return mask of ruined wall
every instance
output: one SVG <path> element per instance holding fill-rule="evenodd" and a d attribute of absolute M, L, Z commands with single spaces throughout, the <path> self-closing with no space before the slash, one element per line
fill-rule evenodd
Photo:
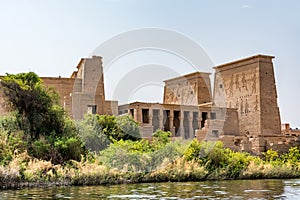
<path fill-rule="evenodd" d="M 72 115 L 72 98 L 70 95 L 72 92 L 74 87 L 74 83 L 75 79 L 71 78 L 63 78 L 45 77 L 41 77 L 42 80 L 45 85 L 45 86 L 49 87 L 54 88 L 57 93 L 59 94 L 60 98 L 60 105 L 64 107 L 71 117 Z"/>
<path fill-rule="evenodd" d="M 258 55 L 215 67 L 214 100 L 215 106 L 234 108 L 238 109 L 238 114 L 240 130 L 243 133 L 251 135 L 263 135 L 280 134 L 280 117 L 277 102 L 277 98 L 273 67 L 272 58 L 274 57 L 268 56 Z"/>
<path fill-rule="evenodd" d="M 191 74 L 186 75 L 164 81 L 165 82 L 164 91 L 164 101 L 163 99 L 164 104 L 171 104 L 192 105 L 196 105 L 211 102 L 211 85 L 209 75 L 211 74 L 209 73 L 196 72 Z"/>
<path fill-rule="evenodd" d="M 59 93 L 60 97 L 61 105 L 69 112 L 70 116 L 75 119 L 79 119 L 83 118 L 84 114 L 90 112 L 96 114 L 117 114 L 117 101 L 105 101 L 104 82 L 102 63 L 102 58 L 98 56 L 94 56 L 91 58 L 85 58 L 81 59 L 77 67 L 78 69 L 76 73 L 73 73 L 74 77 L 72 78 L 47 78 L 49 77 L 41 78 L 46 86 L 53 87 Z"/>
<path fill-rule="evenodd" d="M 261 132 L 263 135 L 280 134 L 281 132 L 281 123 L 278 105 L 277 102 L 277 94 L 275 82 L 274 71 L 272 61 L 271 59 L 267 60 L 262 60 L 260 63 L 259 74 L 260 74 L 259 78 L 260 94 L 261 103 L 260 105 L 261 119 L 262 117 L 261 124 Z"/>
<path fill-rule="evenodd" d="M 76 119 L 81 119 L 85 113 L 102 114 L 117 114 L 118 110 L 117 105 L 117 101 L 105 101 L 104 80 L 102 62 L 102 57 L 98 56 L 94 56 L 91 58 L 85 58 L 80 61 L 77 67 L 78 69 L 77 73 L 72 73 L 75 77 L 74 90 L 71 95 L 72 95 L 73 111 L 73 117 Z"/>

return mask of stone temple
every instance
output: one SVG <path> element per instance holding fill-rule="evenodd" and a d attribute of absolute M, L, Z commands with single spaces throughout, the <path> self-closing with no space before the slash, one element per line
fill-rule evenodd
<path fill-rule="evenodd" d="M 281 126 L 280 114 L 277 102 L 277 94 L 272 60 L 274 56 L 256 55 L 214 67 L 214 85 L 211 89 L 210 73 L 196 72 L 164 81 L 164 88 L 163 103 L 134 102 L 119 106 L 117 101 L 106 101 L 104 87 L 104 77 L 101 56 L 95 56 L 91 58 L 82 58 L 77 67 L 77 71 L 73 72 L 70 78 L 64 78 L 42 77 L 43 81 L 46 86 L 55 88 L 61 97 L 61 104 L 74 119 L 82 119 L 85 113 L 116 115 L 129 114 L 140 124 L 140 130 L 142 137 L 151 139 L 152 134 L 156 129 L 160 129 L 172 132 L 172 137 L 178 137 L 186 139 L 196 138 L 202 141 L 222 141 L 224 145 L 238 151 L 245 151 L 258 154 L 269 149 L 285 152 L 292 146 L 300 146 L 299 136 L 300 132 L 291 130 L 287 124 Z M 0 113 L 5 113 L 5 109 L 1 106 Z"/>

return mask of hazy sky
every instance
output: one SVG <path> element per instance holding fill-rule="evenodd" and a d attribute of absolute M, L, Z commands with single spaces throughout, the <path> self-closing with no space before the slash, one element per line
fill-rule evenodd
<path fill-rule="evenodd" d="M 278 100 L 281 113 L 282 122 L 290 122 L 293 127 L 300 127 L 300 93 L 298 89 L 300 85 L 300 70 L 299 66 L 300 52 L 300 1 L 290 1 L 234 0 L 220 1 L 212 0 L 203 1 L 199 0 L 91 0 L 80 1 L 72 0 L 35 0 L 0 0 L 0 22 L 1 26 L 0 37 L 0 74 L 33 71 L 42 76 L 60 76 L 70 77 L 81 57 L 88 57 L 98 46 L 112 37 L 130 30 L 152 27 L 171 30 L 181 33 L 198 43 L 205 50 L 215 65 L 261 53 L 275 56 L 274 63 L 278 95 Z M 133 66 L 139 66 L 149 63 L 152 57 L 154 63 L 160 64 L 182 66 L 185 62 L 164 53 L 148 52 L 150 57 L 145 50 L 141 57 L 138 52 L 124 57 L 116 62 L 110 76 L 105 78 L 107 98 L 112 98 L 111 89 L 121 75 L 113 77 L 113 74 L 119 71 L 129 70 Z M 191 68 L 187 67 L 179 70 L 183 74 L 191 72 Z"/>

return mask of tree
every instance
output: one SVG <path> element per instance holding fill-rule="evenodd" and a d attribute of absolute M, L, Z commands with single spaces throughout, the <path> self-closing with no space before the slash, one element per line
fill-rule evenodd
<path fill-rule="evenodd" d="M 32 140 L 38 139 L 40 135 L 53 135 L 62 134 L 64 127 L 64 119 L 65 113 L 62 107 L 58 106 L 58 94 L 52 89 L 48 89 L 43 86 L 42 81 L 35 73 L 31 72 L 27 73 L 22 73 L 14 75 L 12 74 L 7 74 L 3 77 L 1 79 L 0 85 L 2 89 L 3 95 L 6 100 L 7 104 L 6 106 L 11 110 L 15 110 L 17 114 L 17 121 L 20 128 L 22 130 L 29 135 Z"/>
<path fill-rule="evenodd" d="M 27 137 L 23 138 L 28 140 L 27 151 L 33 156 L 40 159 L 50 160 L 56 164 L 61 164 L 70 159 L 80 160 L 82 155 L 86 155 L 86 151 L 81 140 L 77 134 L 75 125 L 73 121 L 69 119 L 64 110 L 58 103 L 59 97 L 57 93 L 52 89 L 47 88 L 43 86 L 42 81 L 34 72 L 13 75 L 9 74 L 1 78 L 0 86 L 2 90 L 3 95 L 6 100 L 8 108 L 14 113 L 16 123 L 0 120 L 2 129 L 10 133 L 22 130 Z"/>

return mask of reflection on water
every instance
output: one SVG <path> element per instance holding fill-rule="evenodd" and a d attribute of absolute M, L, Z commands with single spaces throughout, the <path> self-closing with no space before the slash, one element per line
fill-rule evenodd
<path fill-rule="evenodd" d="M 103 186 L 79 187 L 65 187 L 39 188 L 15 190 L 6 190 L 0 191 L 0 199 L 65 199 L 300 199 L 300 179 L 294 179 L 292 180 L 235 180 L 194 182 L 176 183 L 150 183 L 130 184 Z"/>

